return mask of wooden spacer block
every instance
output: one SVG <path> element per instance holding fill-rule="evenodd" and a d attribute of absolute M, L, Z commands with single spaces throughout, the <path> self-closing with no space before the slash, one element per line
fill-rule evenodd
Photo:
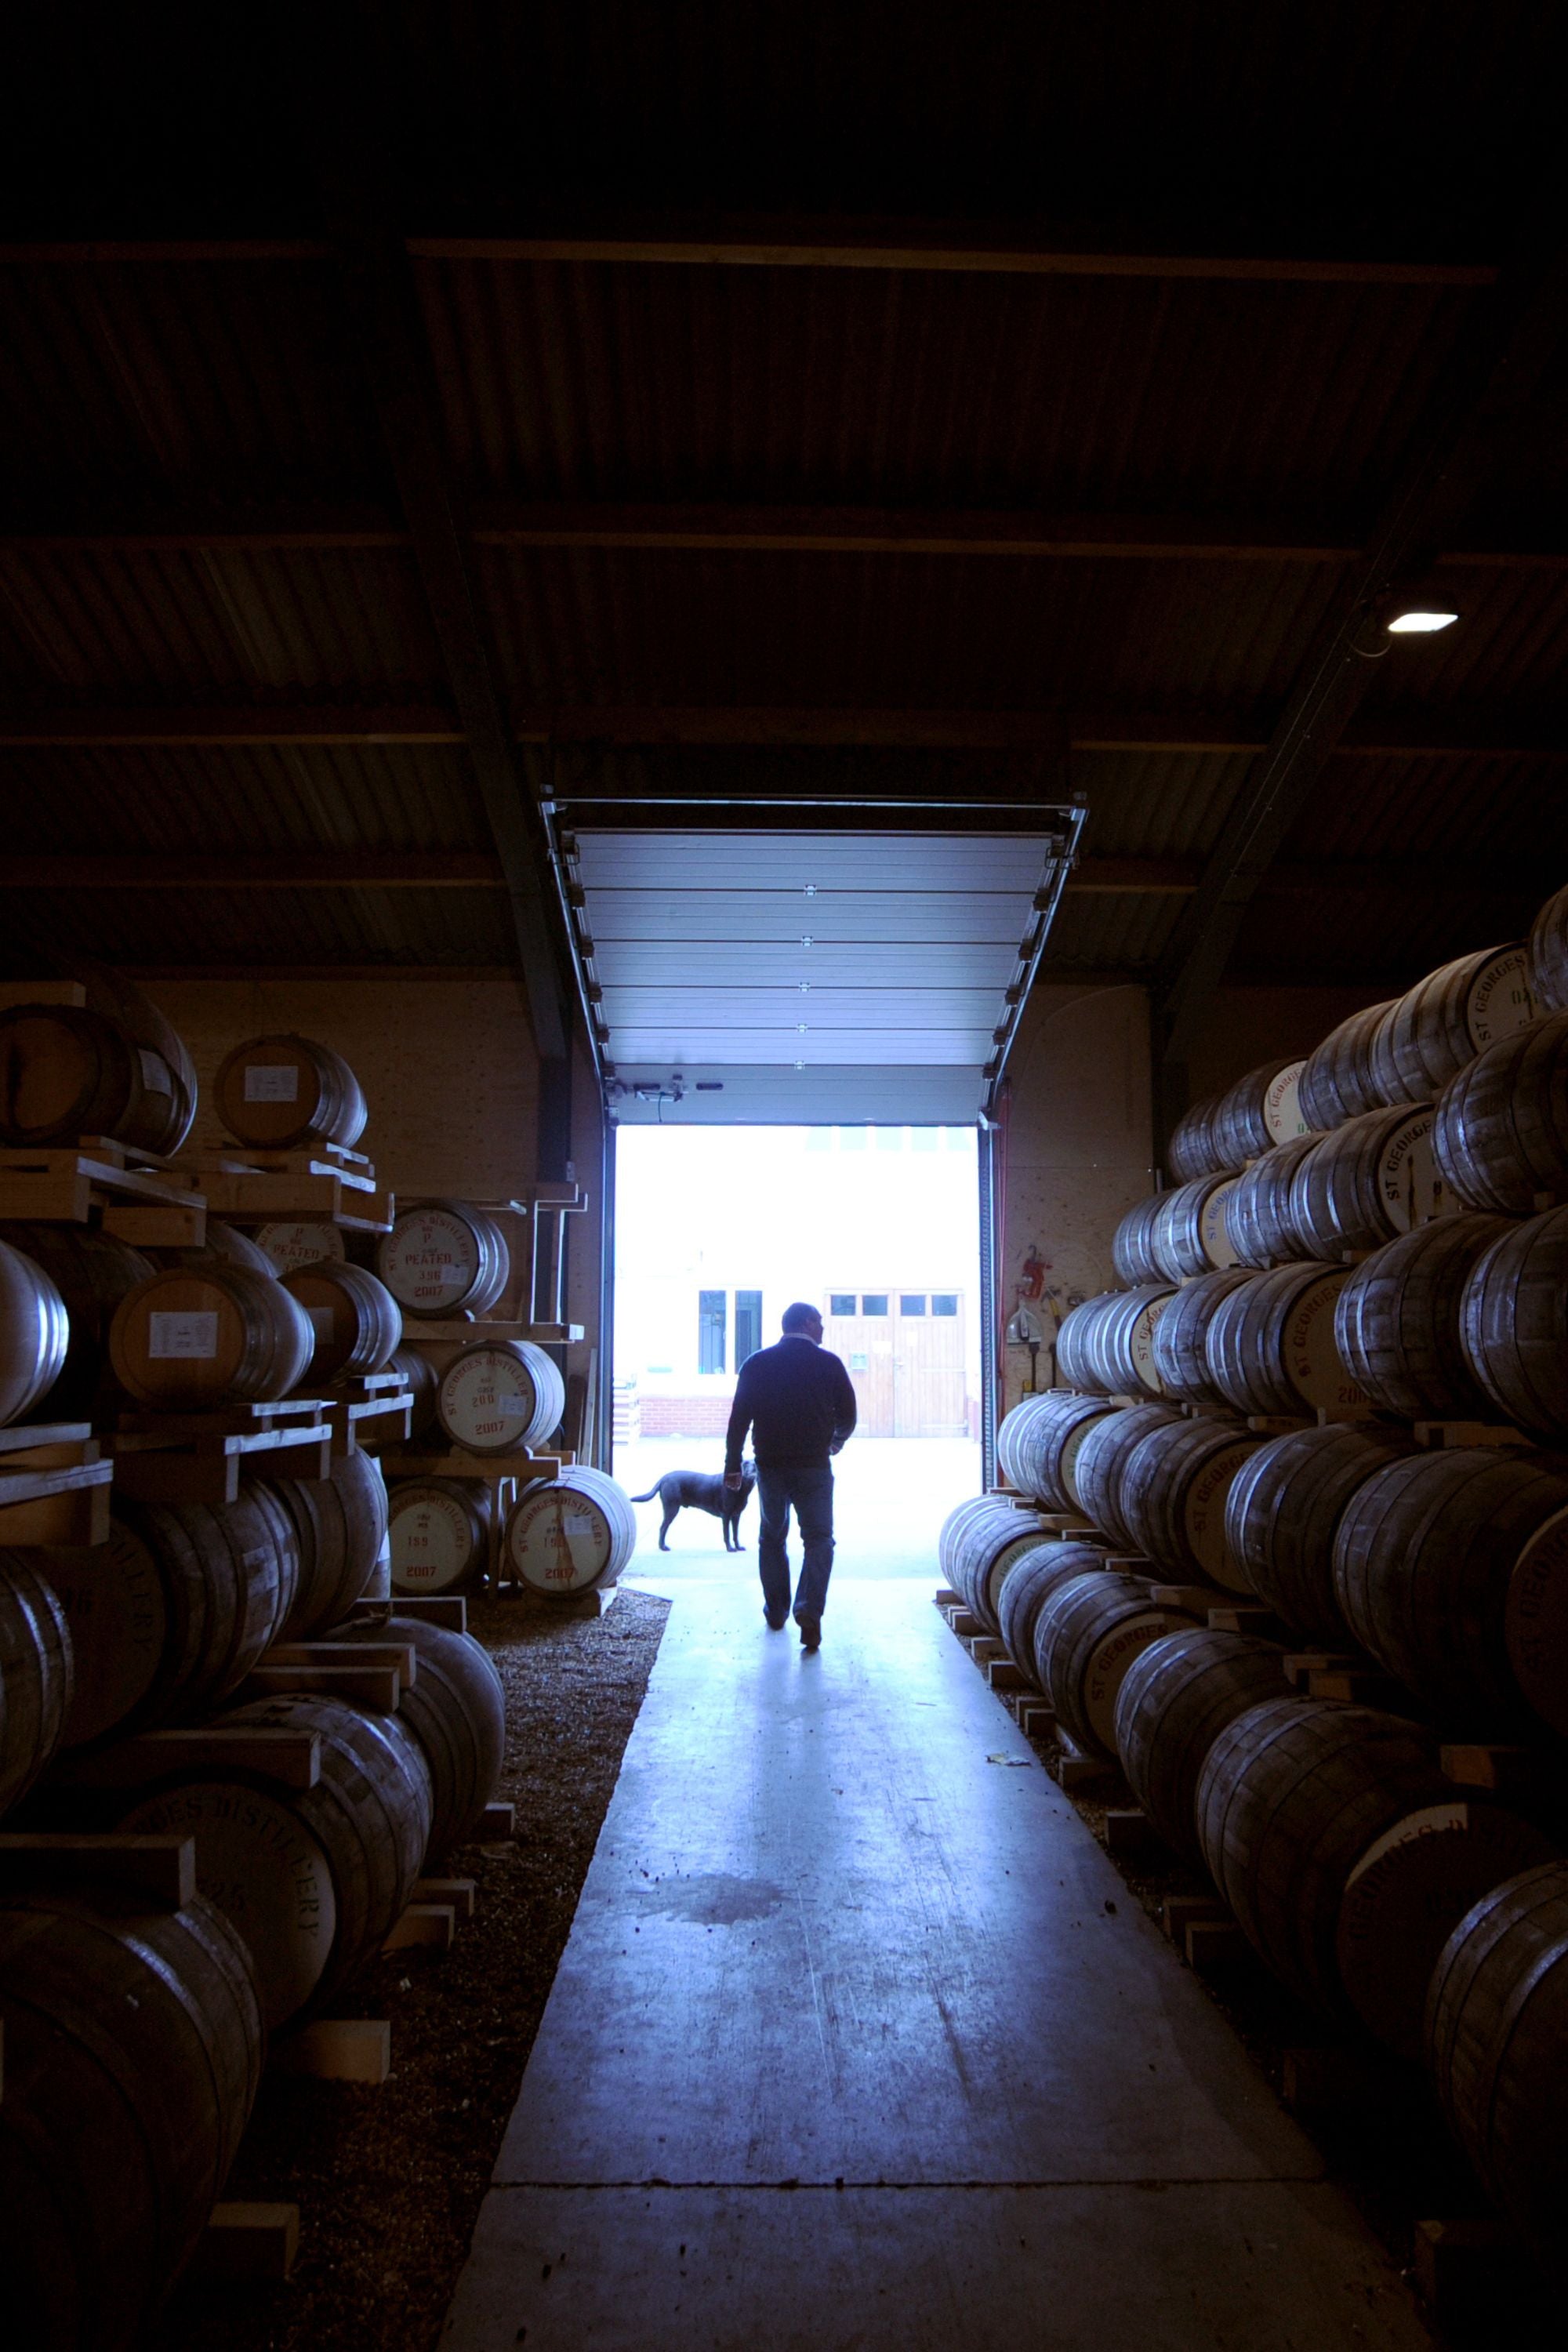
<path fill-rule="evenodd" d="M 960 1608 L 952 1612 L 949 1616 L 950 1628 L 961 1640 L 984 1634 L 985 1629 L 979 1619 L 964 1609 Z"/>
<path fill-rule="evenodd" d="M 1289 1685 L 1304 1686 L 1311 1673 L 1326 1671 L 1336 1666 L 1357 1664 L 1360 1661 L 1323 1651 L 1288 1653 L 1282 1660 L 1282 1671 Z"/>
<path fill-rule="evenodd" d="M 1143 1853 L 1159 1840 L 1146 1814 L 1140 1809 L 1108 1809 L 1105 1817 L 1106 1847 L 1113 1854 L 1131 1856 Z"/>
<path fill-rule="evenodd" d="M 276 1665 L 264 1663 L 254 1669 L 244 1688 L 247 1693 L 257 1696 L 317 1695 L 339 1698 L 374 1712 L 396 1713 L 400 1704 L 402 1682 L 396 1666 L 332 1664 L 314 1665 Z"/>
<path fill-rule="evenodd" d="M 1538 1786 L 1542 1777 L 1541 1759 L 1524 1747 L 1481 1744 L 1444 1745 L 1440 1750 L 1440 1765 L 1445 1776 L 1457 1784 L 1509 1793 L 1523 1793 Z"/>
<path fill-rule="evenodd" d="M 1216 1587 L 1196 1584 L 1155 1582 L 1152 1587 L 1150 1597 L 1152 1605 L 1192 1615 L 1204 1622 L 1212 1608 L 1226 1605 L 1226 1595 Z"/>
<path fill-rule="evenodd" d="M 463 1594 L 421 1597 L 394 1595 L 392 1615 L 395 1618 L 409 1618 L 433 1624 L 444 1630 L 463 1633 L 468 1632 L 467 1599 Z"/>
<path fill-rule="evenodd" d="M 447 1906 L 453 1909 L 458 1919 L 466 1923 L 473 1918 L 477 1899 L 477 1882 L 470 1878 L 446 1878 L 429 1877 L 417 1880 L 412 1891 L 411 1900 L 416 1903 Z"/>
<path fill-rule="evenodd" d="M 1041 1696 L 1025 1698 L 1018 1704 L 1017 1717 L 1019 1727 L 1030 1738 L 1053 1737 L 1055 1732 L 1057 1718 L 1055 1710 L 1048 1699 Z"/>
<path fill-rule="evenodd" d="M 515 1806 L 509 1801 L 493 1801 L 485 1808 L 476 1832 L 476 1838 L 489 1841 L 508 1839 L 515 1836 Z"/>
<path fill-rule="evenodd" d="M 1535 1442 L 1514 1426 L 1457 1421 L 1416 1421 L 1412 1427 L 1416 1444 L 1426 1448 L 1494 1446 L 1531 1446 Z"/>
<path fill-rule="evenodd" d="M 1189 1921 L 1184 1931 L 1184 1953 L 1189 1965 L 1199 1971 L 1228 1963 L 1242 1957 L 1249 1948 L 1242 1930 L 1234 1921 L 1227 1919 L 1197 1919 Z"/>
<path fill-rule="evenodd" d="M 197 2247 L 193 2264 L 194 2275 L 210 2280 L 283 2282 L 289 2279 L 299 2250 L 299 2209 L 296 2204 L 231 2201 L 216 2204 Z"/>
<path fill-rule="evenodd" d="M 949 1588 L 939 1587 L 934 1595 L 934 1605 L 940 1610 L 958 1607 L 962 1605 L 962 1596 Z"/>
<path fill-rule="evenodd" d="M 1120 1573 L 1148 1577 L 1155 1569 L 1155 1564 L 1148 1556 L 1108 1552 L 1100 1563 L 1106 1570 Z"/>
<path fill-rule="evenodd" d="M 206 1238 L 207 1208 L 205 1198 L 198 1194 L 187 1204 L 163 1206 L 112 1202 L 104 1208 L 101 1229 L 107 1234 L 137 1248 L 202 1247 Z"/>
<path fill-rule="evenodd" d="M 1110 1761 L 1064 1748 L 1058 1766 L 1059 1784 L 1064 1790 L 1069 1792 L 1102 1779 L 1117 1769 Z"/>
<path fill-rule="evenodd" d="M 384 2020 L 317 2020 L 277 2047 L 273 2061 L 285 2072 L 308 2074 L 321 2079 L 355 2082 L 377 2085 L 385 2082 L 391 2071 L 390 2024 Z"/>
<path fill-rule="evenodd" d="M 1212 1607 L 1206 1612 L 1209 1629 L 1270 1638 L 1277 1635 L 1283 1630 L 1278 1618 L 1271 1611 L 1260 1605 L 1228 1605 L 1221 1607 Z"/>
<path fill-rule="evenodd" d="M 414 1947 L 449 1949 L 456 1937 L 456 1911 L 453 1906 L 412 1901 L 395 1923 L 381 1948 L 385 1954 Z"/>
<path fill-rule="evenodd" d="M 1375 1667 L 1345 1667 L 1342 1665 L 1310 1672 L 1306 1677 L 1308 1695 L 1316 1699 L 1344 1701 L 1373 1707 L 1397 1710 L 1401 1704 L 1408 1706 L 1411 1700 L 1403 1685 Z"/>
<path fill-rule="evenodd" d="M 1500 2220 L 1488 2215 L 1429 2220 L 1416 2222 L 1413 2244 L 1413 2266 L 1418 2293 L 1438 2324 L 1446 2329 L 1467 2330 L 1479 2323 L 1495 2323 L 1499 2303 L 1507 2302 L 1531 2261 L 1516 2234 Z"/>
<path fill-rule="evenodd" d="M 1332 2044 L 1289 2049 L 1282 2051 L 1280 2095 L 1285 2104 L 1305 2113 L 1364 2113 L 1383 2105 L 1389 2095 L 1394 2070 L 1363 2050 Z"/>
<path fill-rule="evenodd" d="M 985 1662 L 984 1670 L 987 1682 L 994 1691 L 1004 1693 L 1030 1688 L 1029 1679 L 1009 1655 L 1005 1654 Z"/>
<path fill-rule="evenodd" d="M 984 1668 L 994 1660 L 1007 1656 L 1005 1644 L 996 1637 L 986 1633 L 968 1638 L 966 1644 L 973 1660 Z"/>
<path fill-rule="evenodd" d="M 136 1892 L 156 1909 L 172 1912 L 184 1909 L 196 1894 L 195 1840 L 189 1836 L 111 1834 L 99 1836 L 48 1833 L 0 1833 L 0 1885 L 10 1891 L 107 1883 Z"/>
<path fill-rule="evenodd" d="M 1229 1916 L 1216 1897 L 1198 1895 L 1173 1895 L 1165 1896 L 1162 1906 L 1161 1920 L 1163 1932 L 1173 1942 L 1184 1946 L 1187 1925 L 1197 1920 L 1226 1920 Z"/>
<path fill-rule="evenodd" d="M 103 1749 L 64 1758 L 55 1770 L 56 1780 L 73 1787 L 110 1788 L 139 1787 L 183 1769 L 243 1771 L 298 1791 L 315 1787 L 321 1777 L 321 1742 L 317 1734 L 287 1729 L 228 1728 L 220 1724 L 202 1727 L 163 1728 L 132 1736 Z"/>

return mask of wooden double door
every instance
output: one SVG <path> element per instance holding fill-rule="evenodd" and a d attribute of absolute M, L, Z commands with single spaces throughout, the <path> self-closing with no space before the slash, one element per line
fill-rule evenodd
<path fill-rule="evenodd" d="M 824 1300 L 825 1345 L 844 1360 L 857 1393 L 859 1432 L 872 1437 L 949 1438 L 967 1434 L 964 1344 L 964 1297 L 961 1292 L 858 1288 L 827 1293 Z"/>

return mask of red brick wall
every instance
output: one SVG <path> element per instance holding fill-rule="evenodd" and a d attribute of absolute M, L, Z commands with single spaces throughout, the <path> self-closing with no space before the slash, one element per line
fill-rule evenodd
<path fill-rule="evenodd" d="M 646 1438 L 668 1436 L 722 1437 L 726 1432 L 731 1402 L 728 1397 L 670 1397 L 644 1395 L 641 1406 L 641 1434 Z"/>

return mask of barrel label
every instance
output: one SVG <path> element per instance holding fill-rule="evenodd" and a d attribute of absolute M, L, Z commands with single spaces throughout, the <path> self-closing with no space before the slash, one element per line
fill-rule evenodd
<path fill-rule="evenodd" d="M 439 1592 L 462 1577 L 471 1564 L 472 1538 L 468 1519 L 455 1496 L 444 1494 L 423 1494 L 405 1504 L 393 1490 L 389 1530 L 391 1580 L 396 1591 L 409 1593 Z"/>
<path fill-rule="evenodd" d="M 1179 1624 L 1188 1622 L 1159 1613 L 1137 1618 L 1116 1626 L 1096 1645 L 1084 1674 L 1082 1688 L 1085 1713 L 1097 1738 L 1110 1755 L 1116 1752 L 1114 1719 L 1118 1694 L 1131 1664 L 1151 1643 Z"/>
<path fill-rule="evenodd" d="M 1216 1270 L 1237 1265 L 1240 1262 L 1230 1236 L 1226 1217 L 1226 1204 L 1235 1190 L 1237 1180 L 1231 1179 L 1216 1186 L 1204 1202 L 1199 1218 L 1200 1243 L 1209 1268 Z"/>
<path fill-rule="evenodd" d="M 1283 1365 L 1288 1381 L 1309 1408 L 1363 1405 L 1371 1401 L 1345 1370 L 1334 1341 L 1334 1308 L 1346 1276 L 1338 1272 L 1322 1276 L 1309 1285 L 1293 1303 L 1286 1320 L 1281 1343 Z"/>
<path fill-rule="evenodd" d="M 612 1540 L 608 1525 L 586 1496 L 552 1484 L 531 1488 L 517 1504 L 507 1524 L 506 1546 L 509 1558 L 525 1582 L 537 1588 L 563 1592 L 588 1590 L 610 1564 Z"/>
<path fill-rule="evenodd" d="M 181 1359 L 215 1360 L 218 1351 L 218 1316 L 216 1310 L 153 1311 L 149 1315 L 149 1359 L 158 1360 Z"/>
<path fill-rule="evenodd" d="M 1187 1486 L 1183 1517 L 1187 1543 L 1199 1565 L 1221 1583 L 1230 1585 L 1235 1570 L 1228 1571 L 1225 1533 L 1226 1505 L 1231 1485 L 1242 1466 L 1257 1448 L 1243 1440 L 1204 1463 Z"/>
<path fill-rule="evenodd" d="M 1539 1008 L 1531 988 L 1529 949 L 1521 943 L 1498 951 L 1481 968 L 1471 983 L 1466 1005 L 1467 1026 L 1476 1052 L 1530 1025 L 1538 1017 Z"/>
<path fill-rule="evenodd" d="M 1505 1609 L 1504 1639 L 1510 1660 L 1525 1698 L 1542 1718 L 1559 1733 L 1568 1733 L 1568 1510 L 1548 1520 L 1524 1547 L 1510 1578 Z"/>
<path fill-rule="evenodd" d="M 482 1349 L 455 1360 L 443 1377 L 439 1391 L 441 1420 L 455 1444 L 497 1454 L 528 1441 L 525 1433 L 534 1420 L 539 1402 L 537 1390 L 526 1364 L 499 1350 Z"/>
<path fill-rule="evenodd" d="M 1163 1298 L 1149 1302 L 1137 1315 L 1129 1330 L 1129 1349 L 1132 1364 L 1142 1385 L 1153 1395 L 1165 1394 L 1165 1385 L 1154 1362 L 1152 1346 L 1154 1331 L 1169 1300 Z"/>
<path fill-rule="evenodd" d="M 1079 1452 L 1090 1429 L 1098 1426 L 1100 1416 L 1086 1420 L 1071 1430 L 1060 1446 L 1058 1459 L 1058 1480 L 1072 1507 L 1082 1508 L 1075 1479 L 1075 1467 Z"/>
<path fill-rule="evenodd" d="M 1465 1801 L 1437 1803 L 1412 1812 L 1373 1843 L 1350 1873 L 1346 1882 L 1346 1895 L 1383 1865 L 1390 1855 L 1421 1839 L 1467 1831 L 1469 1824 L 1469 1805 Z"/>
<path fill-rule="evenodd" d="M 1431 1138 L 1435 1113 L 1426 1107 L 1401 1124 L 1384 1146 L 1378 1161 L 1375 1183 L 1385 1219 L 1393 1234 L 1403 1234 L 1444 1213 L 1454 1205 L 1433 1155 Z"/>
<path fill-rule="evenodd" d="M 1263 1102 L 1264 1123 L 1270 1139 L 1277 1143 L 1289 1140 L 1309 1131 L 1300 1107 L 1299 1090 L 1305 1062 L 1304 1058 L 1289 1065 L 1276 1075 L 1268 1087 Z"/>
<path fill-rule="evenodd" d="M 247 1103 L 295 1103 L 299 1095 L 299 1071 L 297 1066 L 253 1064 L 247 1066 L 244 1073 L 243 1099 Z"/>
<path fill-rule="evenodd" d="M 400 1218 L 377 1255 L 383 1279 L 399 1302 L 433 1313 L 461 1299 L 471 1287 L 479 1269 L 479 1249 L 474 1234 L 461 1220 L 447 1212 L 432 1211 Z"/>
<path fill-rule="evenodd" d="M 333 1225 L 307 1221 L 273 1221 L 256 1230 L 253 1239 L 280 1276 L 302 1266 L 328 1259 L 342 1261 L 346 1254 L 341 1231 Z"/>
<path fill-rule="evenodd" d="M 140 1048 L 138 1054 L 142 1087 L 145 1092 L 173 1096 L 172 1073 L 163 1056 L 151 1049 Z"/>

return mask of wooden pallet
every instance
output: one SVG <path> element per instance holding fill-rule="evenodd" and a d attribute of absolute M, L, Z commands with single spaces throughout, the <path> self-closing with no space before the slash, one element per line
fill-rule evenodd
<path fill-rule="evenodd" d="M 193 1176 L 153 1154 L 139 1152 L 110 1139 L 87 1136 L 69 1147 L 0 1150 L 0 1219 L 83 1223 L 95 1221 L 114 1236 L 139 1247 L 199 1246 L 205 1242 L 208 1201 Z"/>
<path fill-rule="evenodd" d="M 330 1639 L 276 1643 L 264 1654 L 244 1685 L 246 1696 L 315 1696 L 334 1697 L 374 1712 L 395 1713 L 404 1694 L 417 1679 L 417 1653 L 413 1644 L 390 1638 L 382 1642 L 335 1642 Z"/>
<path fill-rule="evenodd" d="M 271 1474 L 318 1481 L 330 1474 L 332 1446 L 330 1406 L 319 1399 L 291 1399 L 187 1413 L 129 1412 L 121 1416 L 118 1429 L 107 1441 L 113 1454 L 116 1480 L 121 1490 L 139 1501 L 225 1504 L 237 1499 L 242 1466 Z"/>
<path fill-rule="evenodd" d="M 172 1912 L 185 1908 L 194 1901 L 196 1890 L 195 1838 L 188 1835 L 82 1834 L 52 1832 L 0 1832 L 0 1886 L 73 1886 L 89 1883 L 110 1884 L 131 1891 L 151 1909 Z"/>
<path fill-rule="evenodd" d="M 317 1785 L 321 1777 L 321 1745 L 319 1734 L 289 1728 L 226 1725 L 222 1722 L 198 1727 L 161 1728 L 132 1736 L 100 1749 L 68 1752 L 51 1768 L 51 1786 L 121 1790 L 151 1785 L 179 1770 L 213 1770 L 220 1776 L 237 1771 L 299 1793 Z"/>
<path fill-rule="evenodd" d="M 63 1545 L 97 1546 L 109 1537 L 113 1464 L 100 1459 L 100 1446 L 88 1423 L 32 1423 L 0 1429 L 0 1545 Z"/>
<path fill-rule="evenodd" d="M 274 1152 L 231 1144 L 200 1149 L 186 1162 L 196 1171 L 212 1213 L 237 1224 L 299 1219 L 328 1222 L 347 1230 L 384 1233 L 392 1229 L 395 1205 L 393 1192 L 378 1187 L 369 1161 L 330 1146 L 308 1151 Z"/>
<path fill-rule="evenodd" d="M 404 1328 L 404 1345 L 425 1344 L 452 1349 L 481 1340 L 530 1340 L 540 1346 L 568 1344 L 584 1339 L 585 1327 L 574 1324 L 453 1317 L 422 1318 L 405 1310 Z"/>
<path fill-rule="evenodd" d="M 1412 1431 L 1417 1445 L 1433 1451 L 1453 1447 L 1532 1447 L 1537 1441 L 1514 1426 L 1470 1420 L 1426 1420 L 1415 1421 Z"/>
<path fill-rule="evenodd" d="M 331 1421 L 332 1456 L 336 1458 L 374 1446 L 407 1443 L 414 1403 L 405 1373 L 382 1370 L 334 1384 L 322 1407 Z"/>
<path fill-rule="evenodd" d="M 384 1459 L 383 1469 L 389 1480 L 408 1477 L 471 1477 L 496 1483 L 510 1479 L 531 1482 L 552 1477 L 559 1467 L 571 1465 L 575 1458 L 572 1452 L 521 1448 L 503 1454 L 478 1454 L 460 1448 L 449 1448 L 443 1452 L 394 1451 Z"/>

